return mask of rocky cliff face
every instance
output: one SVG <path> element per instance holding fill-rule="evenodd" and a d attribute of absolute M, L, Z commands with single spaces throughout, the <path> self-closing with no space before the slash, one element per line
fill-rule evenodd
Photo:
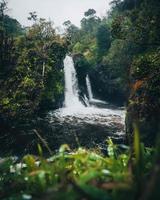
<path fill-rule="evenodd" d="M 84 97 L 84 95 L 88 96 L 86 85 L 86 75 L 88 74 L 90 78 L 91 83 L 93 92 L 95 98 L 103 100 L 111 103 L 120 106 L 124 105 L 124 101 L 125 103 L 128 95 L 125 88 L 120 85 L 121 80 L 120 79 L 122 78 L 117 78 L 111 79 L 106 69 L 107 69 L 107 65 L 100 63 L 93 65 L 89 62 L 87 60 L 83 54 L 74 54 L 73 57 L 74 62 L 77 73 L 80 91 L 80 96 Z"/>

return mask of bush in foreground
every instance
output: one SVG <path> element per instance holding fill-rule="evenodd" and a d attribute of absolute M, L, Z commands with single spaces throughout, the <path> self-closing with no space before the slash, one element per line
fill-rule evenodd
<path fill-rule="evenodd" d="M 39 152 L 39 156 L 27 155 L 20 161 L 16 161 L 15 159 L 11 158 L 0 160 L 0 198 L 5 200 L 38 199 L 48 200 L 53 199 L 64 199 L 69 200 L 84 199 L 111 200 L 117 199 L 121 200 L 143 199 L 157 199 L 157 195 L 153 198 L 153 194 L 158 195 L 158 189 L 156 190 L 157 177 L 159 168 L 154 169 L 156 165 L 154 157 L 155 151 L 151 149 L 147 148 L 140 144 L 138 134 L 135 134 L 134 148 L 132 152 L 127 146 L 115 146 L 109 138 L 107 148 L 108 152 L 107 156 L 103 155 L 98 149 L 94 150 L 89 150 L 81 148 L 75 151 L 71 151 L 68 145 L 62 145 L 60 148 L 58 153 L 47 159 L 42 156 L 43 152 L 39 144 L 38 146 Z M 146 191 L 149 186 L 149 189 Z"/>

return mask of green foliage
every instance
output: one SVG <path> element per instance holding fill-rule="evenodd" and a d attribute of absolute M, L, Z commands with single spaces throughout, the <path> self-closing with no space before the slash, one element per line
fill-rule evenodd
<path fill-rule="evenodd" d="M 16 60 L 16 56 L 14 50 L 14 37 L 23 34 L 23 30 L 21 26 L 17 20 L 13 19 L 6 14 L 8 7 L 7 8 L 7 3 L 5 0 L 1 0 L 3 1 L 0 1 L 0 81 L 2 80 L 10 74 L 15 65 Z"/>
<path fill-rule="evenodd" d="M 110 47 L 111 43 L 111 35 L 109 29 L 106 25 L 102 25 L 98 28 L 96 37 L 97 41 L 97 46 L 98 56 L 100 57 L 105 55 Z"/>
<path fill-rule="evenodd" d="M 154 51 L 141 54 L 134 59 L 131 68 L 131 76 L 132 80 L 134 80 L 132 83 L 132 88 L 131 92 L 132 96 L 130 98 L 130 103 L 129 107 L 130 109 L 134 107 L 134 111 L 132 111 L 133 116 L 140 122 L 140 132 L 142 132 L 141 137 L 141 139 L 147 143 L 153 143 L 156 137 L 156 134 L 160 133 L 159 132 L 159 126 L 157 123 L 159 114 L 160 90 L 159 84 L 160 82 L 159 76 L 160 72 L 159 63 L 160 65 L 159 54 L 159 50 L 154 50 Z M 147 139 L 150 138 L 149 140 Z"/>
<path fill-rule="evenodd" d="M 86 16 L 81 20 L 81 28 L 74 33 L 74 37 L 78 38 L 75 40 L 71 37 L 71 47 L 73 54 L 82 55 L 84 56 L 88 63 L 88 65 L 84 71 L 89 73 L 90 77 L 92 77 L 91 81 L 92 81 L 96 84 L 93 84 L 93 90 L 94 94 L 100 98 L 107 100 L 112 100 L 112 102 L 123 103 L 127 96 L 126 91 L 128 90 L 127 86 L 128 78 L 128 72 L 127 68 L 130 64 L 133 56 L 133 51 L 135 50 L 131 45 L 129 41 L 123 41 L 124 37 L 128 32 L 130 30 L 131 24 L 129 17 L 119 17 L 117 13 L 114 17 L 110 13 L 110 17 L 101 19 L 95 15 L 97 13 L 93 13 Z M 123 37 L 116 38 L 118 34 L 121 34 L 117 27 L 121 25 L 121 30 Z M 85 73 L 78 73 L 78 78 L 81 80 Z M 122 24 L 114 25 L 116 20 L 120 20 Z M 84 92 L 85 82 L 83 82 L 82 85 L 82 93 Z M 65 24 L 70 27 L 72 26 L 71 21 Z M 93 10 L 91 9 L 85 13 L 89 13 Z M 75 65 L 79 60 L 76 62 L 75 58 Z M 113 12 L 117 8 L 114 8 Z M 89 67 L 92 66 L 92 68 Z"/>
<path fill-rule="evenodd" d="M 96 14 L 96 11 L 94 9 L 90 9 L 84 13 L 85 17 L 90 17 Z"/>
<path fill-rule="evenodd" d="M 43 153 L 42 148 L 38 145 L 39 158 L 32 155 L 26 155 L 19 163 L 12 159 L 0 159 L 0 199 L 7 199 L 66 199 L 121 199 L 125 200 L 142 199 L 152 200 L 159 199 L 159 187 L 160 179 L 159 142 L 156 148 L 155 157 L 153 149 L 147 148 L 140 142 L 142 138 L 148 145 L 152 144 L 160 130 L 159 122 L 160 116 L 160 41 L 160 0 L 114 0 L 108 17 L 100 19 L 93 8 L 84 13 L 80 29 L 67 20 L 64 24 L 66 31 L 66 39 L 56 34 L 51 22 L 38 18 L 35 12 L 30 13 L 29 20 L 33 20 L 33 26 L 23 30 L 20 24 L 14 19 L 6 15 L 7 5 L 5 1 L 0 1 L 0 117 L 12 119 L 27 119 L 39 112 L 55 108 L 63 93 L 63 76 L 62 67 L 68 44 L 70 43 L 70 50 L 75 54 L 74 58 L 81 90 L 85 92 L 85 78 L 88 73 L 94 83 L 93 91 L 105 99 L 125 99 L 128 93 L 130 93 L 128 104 L 128 114 L 130 121 L 126 120 L 130 138 L 133 131 L 133 144 L 129 151 L 123 151 L 109 139 L 107 143 L 108 156 L 104 156 L 99 152 L 82 148 L 72 152 L 67 145 L 63 145 L 55 155 L 48 159 L 42 157 Z M 138 127 L 133 125 L 133 121 L 138 121 Z"/>
<path fill-rule="evenodd" d="M 156 51 L 152 52 L 148 52 L 144 54 L 140 55 L 135 59 L 134 58 L 132 69 L 132 76 L 136 77 L 134 78 L 138 80 L 139 80 L 147 78 L 148 80 L 151 76 L 153 79 L 153 74 L 157 73 L 158 75 L 159 71 L 159 64 L 160 62 L 159 57 L 160 53 L 159 49 Z"/>
<path fill-rule="evenodd" d="M 120 79 L 121 79 L 120 84 L 129 89 L 130 89 L 128 112 L 129 117 L 127 120 L 127 127 L 129 135 L 133 130 L 132 121 L 139 121 L 140 137 L 147 145 L 154 144 L 156 136 L 159 132 L 160 128 L 158 124 L 160 111 L 159 108 L 159 100 L 160 96 L 159 89 L 159 50 L 160 42 L 159 33 L 160 29 L 159 25 L 160 1 L 156 0 L 139 0 L 135 1 L 129 0 L 122 1 L 114 1 L 112 10 L 110 14 L 110 18 L 112 19 L 111 28 L 111 32 L 114 40 L 112 43 L 113 45 L 115 41 L 120 40 L 123 45 L 122 52 L 117 44 L 117 53 L 116 50 L 116 46 L 114 50 L 112 44 L 110 50 L 112 54 L 109 53 L 109 57 L 105 56 L 104 62 L 108 61 L 112 64 L 108 71 L 115 69 L 113 68 L 121 70 L 110 74 L 119 75 Z M 111 55 L 116 55 L 112 58 Z"/>
<path fill-rule="evenodd" d="M 63 64 L 63 60 L 67 51 L 67 44 L 65 39 L 56 34 L 51 22 L 48 22 L 44 19 L 39 19 L 37 18 L 34 22 L 33 26 L 28 29 L 24 35 L 18 35 L 13 37 L 13 49 L 10 50 L 10 55 L 14 58 L 14 62 L 4 60 L 5 65 L 9 65 L 12 69 L 11 73 L 7 73 L 7 69 L 4 68 L 4 70 L 7 75 L 2 77 L 2 86 L 0 89 L 1 96 L 0 101 L 0 105 L 1 109 L 0 114 L 4 114 L 9 117 L 23 118 L 23 115 L 30 117 L 34 115 L 36 110 L 45 111 L 49 109 L 49 107 L 56 107 L 57 102 L 63 93 L 63 74 L 61 71 Z M 8 59 L 5 51 L 4 57 Z M 10 23 L 7 27 L 11 28 Z M 6 31 L 10 34 L 8 28 Z M 9 38 L 8 35 L 5 36 Z"/>
<path fill-rule="evenodd" d="M 80 199 L 84 198 L 91 199 L 107 199 L 112 200 L 117 199 L 126 199 L 133 200 L 136 194 L 138 188 L 136 186 L 137 181 L 131 171 L 129 166 L 130 154 L 127 149 L 126 152 L 119 149 L 119 147 L 113 144 L 109 138 L 108 143 L 108 156 L 104 156 L 98 151 L 92 151 L 81 148 L 75 151 L 71 151 L 68 145 L 62 145 L 58 153 L 47 159 L 40 157 L 40 158 L 29 155 L 25 156 L 20 163 L 7 159 L 0 163 L 1 176 L 0 183 L 1 199 L 24 199 L 22 198 L 39 199 L 60 199 L 64 197 L 67 199 Z M 148 159 L 151 154 L 152 153 L 145 149 L 142 153 L 145 160 L 144 165 L 151 165 L 144 173 L 144 177 L 146 180 L 152 163 Z M 9 179 L 10 182 L 7 186 L 6 184 Z M 139 150 L 135 149 L 138 154 Z M 5 175 L 6 171 L 9 175 Z M 137 154 L 135 158 L 137 160 Z"/>

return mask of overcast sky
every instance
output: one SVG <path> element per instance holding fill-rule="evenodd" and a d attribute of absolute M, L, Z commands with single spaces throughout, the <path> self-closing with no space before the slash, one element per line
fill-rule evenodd
<path fill-rule="evenodd" d="M 8 0 L 9 3 L 8 6 L 10 8 L 9 13 L 9 15 L 17 19 L 21 24 L 26 26 L 29 25 L 27 18 L 29 16 L 28 12 L 36 11 L 39 17 L 49 19 L 53 21 L 55 25 L 56 26 L 60 26 L 62 25 L 64 21 L 69 20 L 74 24 L 78 26 L 79 26 L 81 18 L 83 17 L 83 13 L 90 8 L 92 8 L 96 10 L 97 11 L 97 15 L 102 16 L 109 10 L 109 2 L 112 0 Z"/>

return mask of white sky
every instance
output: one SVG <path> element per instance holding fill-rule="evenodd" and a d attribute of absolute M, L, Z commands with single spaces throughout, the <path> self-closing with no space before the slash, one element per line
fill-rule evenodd
<path fill-rule="evenodd" d="M 80 20 L 82 19 L 84 12 L 91 8 L 95 9 L 97 11 L 97 15 L 99 16 L 103 16 L 109 9 L 109 2 L 111 2 L 111 0 L 8 0 L 9 4 L 8 3 L 9 11 L 9 15 L 17 19 L 21 24 L 25 26 L 29 25 L 27 18 L 29 16 L 28 12 L 36 11 L 39 17 L 49 19 L 53 21 L 55 25 L 56 26 L 60 26 L 62 25 L 64 21 L 69 20 L 74 24 L 78 26 L 80 25 Z"/>

